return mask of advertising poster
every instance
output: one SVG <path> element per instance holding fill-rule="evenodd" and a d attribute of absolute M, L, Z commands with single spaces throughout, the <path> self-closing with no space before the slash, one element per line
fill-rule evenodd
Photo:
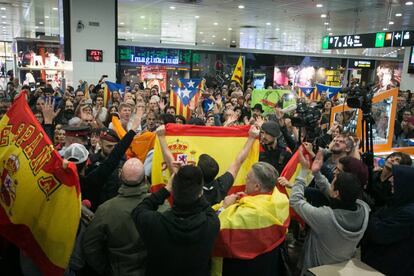
<path fill-rule="evenodd" d="M 166 91 L 167 79 L 167 72 L 165 67 L 163 66 L 142 66 L 141 71 L 141 77 L 145 87 L 147 87 L 151 88 L 156 85 L 159 87 L 160 91 Z"/>
<path fill-rule="evenodd" d="M 274 112 L 274 107 L 283 105 L 283 108 L 285 108 L 296 103 L 295 99 L 290 97 L 291 91 L 289 90 L 273 90 L 259 89 L 255 89 L 252 94 L 251 107 L 253 108 L 257 104 L 261 104 L 264 111 L 264 115 L 269 114 Z"/>

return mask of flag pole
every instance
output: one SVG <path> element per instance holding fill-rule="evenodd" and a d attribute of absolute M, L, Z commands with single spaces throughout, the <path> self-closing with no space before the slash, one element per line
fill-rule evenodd
<path fill-rule="evenodd" d="M 239 55 L 242 57 L 243 65 L 243 71 L 242 69 L 243 74 L 242 78 L 243 80 L 241 86 L 242 84 L 242 89 L 244 93 L 245 76 L 246 71 L 245 68 L 246 70 L 245 63 L 245 56 Z"/>

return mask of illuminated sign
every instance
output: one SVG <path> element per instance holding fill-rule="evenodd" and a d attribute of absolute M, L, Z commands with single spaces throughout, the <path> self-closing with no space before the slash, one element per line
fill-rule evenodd
<path fill-rule="evenodd" d="M 93 50 L 87 49 L 86 52 L 86 58 L 87 62 L 103 62 L 103 51 L 101 50 Z"/>
<path fill-rule="evenodd" d="M 366 68 L 369 69 L 373 69 L 374 67 L 375 62 L 370 60 L 361 60 L 349 59 L 349 68 L 355 68 L 362 69 Z"/>
<path fill-rule="evenodd" d="M 134 54 L 131 54 L 130 61 L 132 63 L 141 63 L 146 65 L 157 64 L 173 65 L 177 65 L 179 64 L 179 60 L 178 56 L 166 57 L 160 58 L 162 57 L 155 57 L 151 56 L 147 57 L 138 56 L 134 56 Z"/>
<path fill-rule="evenodd" d="M 381 32 L 365 34 L 346 35 L 332 36 L 327 36 L 323 37 L 322 42 L 322 49 L 337 49 L 360 48 L 372 48 L 393 47 L 410 46 L 414 46 L 414 31 L 397 31 L 393 32 Z"/>

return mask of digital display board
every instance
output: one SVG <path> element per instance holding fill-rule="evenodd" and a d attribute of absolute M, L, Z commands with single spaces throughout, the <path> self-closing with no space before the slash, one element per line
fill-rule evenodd
<path fill-rule="evenodd" d="M 396 31 L 394 32 L 381 32 L 365 34 L 345 35 L 331 36 L 327 36 L 323 37 L 322 42 L 322 49 L 339 49 L 362 48 L 374 48 L 391 47 L 414 46 L 414 31 Z"/>
<path fill-rule="evenodd" d="M 86 52 L 87 57 L 86 58 L 87 62 L 103 62 L 103 51 L 101 50 L 95 50 L 87 49 Z"/>
<path fill-rule="evenodd" d="M 348 67 L 350 68 L 367 69 L 373 69 L 375 64 L 375 61 L 369 60 L 350 59 L 349 59 L 349 62 Z"/>
<path fill-rule="evenodd" d="M 407 73 L 412 74 L 414 73 L 414 48 L 413 46 L 410 50 L 410 54 L 409 58 L 408 69 Z"/>

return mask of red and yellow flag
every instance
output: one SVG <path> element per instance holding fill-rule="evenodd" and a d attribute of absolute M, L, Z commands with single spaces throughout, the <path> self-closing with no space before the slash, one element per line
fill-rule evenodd
<path fill-rule="evenodd" d="M 294 184 L 296 178 L 299 174 L 302 168 L 299 159 L 299 152 L 301 149 L 304 155 L 309 161 L 312 160 L 311 156 L 303 146 L 300 146 L 299 148 L 293 155 L 285 167 L 280 175 L 281 177 L 285 177 L 291 184 Z M 280 192 L 290 197 L 291 189 L 277 184 L 277 187 Z M 304 221 L 300 218 L 292 208 L 290 208 L 290 213 L 292 218 L 296 220 L 304 226 Z M 304 182 L 308 185 L 313 180 L 313 176 L 310 170 Z"/>
<path fill-rule="evenodd" d="M 14 243 L 20 248 L 33 260 L 44 275 L 62 275 L 69 262 L 79 224 L 81 207 L 79 181 L 75 165 L 71 163 L 67 169 L 62 168 L 62 159 L 53 147 L 51 142 L 31 111 L 26 101 L 27 92 L 22 92 L 17 98 L 0 123 L 0 235 Z"/>
<path fill-rule="evenodd" d="M 290 220 L 289 211 L 289 201 L 286 195 L 281 193 L 275 188 L 273 193 L 244 196 L 236 203 L 226 208 L 219 214 L 220 224 L 220 232 L 215 244 L 213 255 L 212 275 L 222 275 L 222 258 L 253 259 L 260 255 L 271 251 L 281 244 L 285 239 Z M 221 202 L 213 207 L 216 210 L 223 206 Z"/>
<path fill-rule="evenodd" d="M 234 81 L 236 81 L 243 89 L 244 79 L 244 73 L 243 62 L 243 58 L 244 57 L 240 56 L 237 63 L 232 76 L 231 80 Z"/>
<path fill-rule="evenodd" d="M 219 164 L 220 169 L 218 176 L 224 174 L 230 166 L 244 146 L 248 138 L 249 126 L 227 127 L 213 127 L 189 125 L 169 124 L 166 127 L 166 138 L 169 150 L 171 151 L 176 161 L 180 161 L 189 164 L 197 164 L 200 154 L 207 154 L 214 158 Z M 152 189 L 153 191 L 158 189 L 167 183 L 170 175 L 163 159 L 158 138 L 156 138 L 152 166 Z M 244 163 L 242 165 L 236 178 L 230 193 L 244 190 L 244 185 L 247 174 L 253 164 L 258 161 L 259 151 L 259 143 L 257 139 Z"/>

